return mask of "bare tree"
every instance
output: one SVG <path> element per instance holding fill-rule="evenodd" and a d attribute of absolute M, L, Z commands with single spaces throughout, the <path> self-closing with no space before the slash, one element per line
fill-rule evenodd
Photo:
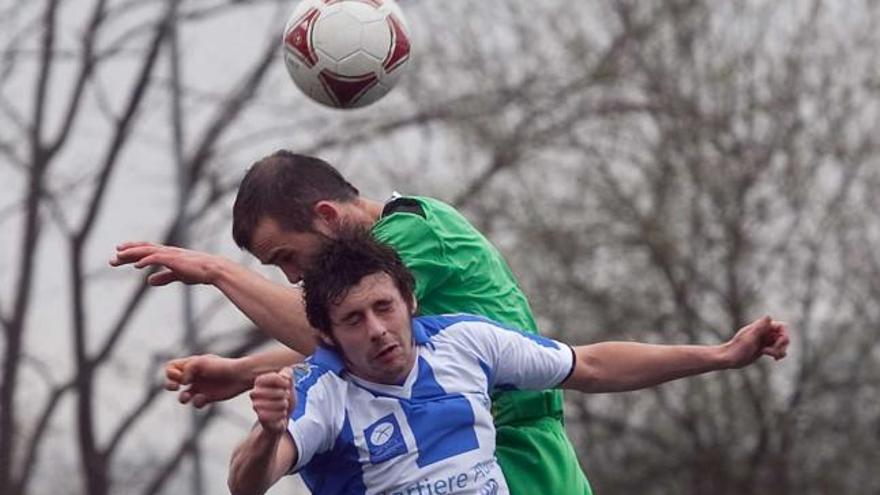
<path fill-rule="evenodd" d="M 578 440 L 586 469 L 599 491 L 630 493 L 873 493 L 878 487 L 867 466 L 876 461 L 878 415 L 869 404 L 877 389 L 870 373 L 877 369 L 876 316 L 867 303 L 876 275 L 877 219 L 872 207 L 878 164 L 876 85 L 871 69 L 877 60 L 874 7 L 858 2 L 859 16 L 841 18 L 831 3 L 817 2 L 795 8 L 762 2 L 740 2 L 722 6 L 706 2 L 612 3 L 601 10 L 615 61 L 595 98 L 544 136 L 530 132 L 542 128 L 541 116 L 524 112 L 526 133 L 501 129 L 501 135 L 526 153 L 508 160 L 504 175 L 485 185 L 482 197 L 465 188 L 465 194 L 494 236 L 504 238 L 545 324 L 567 340 L 630 339 L 676 342 L 719 342 L 750 319 L 768 311 L 790 321 L 797 334 L 791 360 L 772 374 L 767 366 L 737 374 L 723 374 L 627 396 L 570 398 L 570 433 Z M 576 100 L 587 101 L 588 87 L 550 100 L 565 109 L 546 113 L 551 118 L 563 117 Z M 482 146 L 484 156 L 498 156 L 490 146 Z M 566 77 L 554 73 L 548 87 Z M 587 40 L 568 47 L 589 46 Z"/>
<path fill-rule="evenodd" d="M 149 106 L 163 100 L 168 85 L 159 63 L 166 49 L 172 21 L 187 26 L 241 7 L 235 2 L 193 2 L 179 7 L 175 1 L 144 4 L 91 2 L 84 23 L 73 27 L 60 18 L 73 7 L 86 7 L 86 1 L 72 7 L 69 2 L 49 1 L 39 5 L 14 5 L 9 12 L 24 21 L 5 39 L 2 104 L 4 127 L 16 132 L 4 135 L 3 161 L 26 180 L 16 207 L 19 211 L 17 279 L 10 292 L 11 306 L 3 306 L 0 315 L 5 336 L 3 385 L 0 400 L 0 484 L 7 493 L 28 494 L 51 425 L 57 418 L 64 398 L 71 395 L 75 405 L 76 442 L 85 492 L 92 494 L 111 493 L 113 466 L 123 440 L 149 413 L 160 389 L 153 383 L 101 440 L 96 429 L 96 379 L 113 359 L 147 293 L 142 283 L 128 294 L 107 330 L 96 332 L 93 321 L 98 310 L 88 288 L 97 286 L 94 274 L 89 273 L 96 260 L 87 250 L 100 220 L 112 183 L 128 160 L 124 152 L 137 140 L 150 135 Z M 229 190 L 211 164 L 217 145 L 254 99 L 276 59 L 280 27 L 266 29 L 260 37 L 263 47 L 233 79 L 238 79 L 224 93 L 198 102 L 212 113 L 198 127 L 190 125 L 187 131 L 195 136 L 183 162 L 186 172 L 182 196 L 190 199 L 169 217 L 161 241 L 175 244 L 183 222 L 196 222 L 210 212 Z M 37 265 L 41 251 L 59 246 L 44 247 L 46 232 L 52 228 L 65 243 L 73 365 L 71 376 L 60 381 L 50 379 L 43 403 L 28 401 L 30 421 L 21 416 L 23 396 L 33 397 L 32 384 L 21 381 L 19 372 L 40 353 L 24 347 L 26 333 L 35 331 L 28 318 L 40 307 L 34 305 Z M 67 170 L 59 171 L 75 137 L 97 112 L 104 117 L 105 132 L 89 144 L 88 160 L 93 163 L 73 186 L 64 184 Z M 148 482 L 146 493 L 157 493 L 179 464 L 171 461 Z M 115 80 L 112 96 L 102 80 L 123 63 L 134 69 L 130 77 Z M 194 432 L 180 444 L 179 455 L 191 452 L 194 439 L 215 415 L 203 415 Z M 29 85 L 30 107 L 8 91 L 21 91 L 21 85 Z M 248 339 L 237 345 L 240 353 L 253 347 L 258 341 Z M 69 33 L 75 27 L 79 33 L 77 43 L 70 43 Z M 24 70 L 25 65 L 33 68 L 33 75 Z"/>
<path fill-rule="evenodd" d="M 877 114 L 877 9 L 870 2 L 778 4 L 772 2 L 612 1 L 577 6 L 563 1 L 405 2 L 417 49 L 408 78 L 378 106 L 361 112 L 334 113 L 309 105 L 289 87 L 277 50 L 285 1 L 46 1 L 3 3 L 0 15 L 0 174 L 13 185 L 14 197 L 0 197 L 0 224 L 12 235 L 9 254 L 0 248 L 4 287 L 0 293 L 0 324 L 3 330 L 3 385 L 0 394 L 0 493 L 36 494 L 40 477 L 52 473 L 53 439 L 75 446 L 77 486 L 89 494 L 175 492 L 199 441 L 223 418 L 235 418 L 235 407 L 214 407 L 163 450 L 146 454 L 133 447 L 138 430 L 152 430 L 163 421 L 156 369 L 164 358 L 181 353 L 176 342 L 149 342 L 146 379 L 129 379 L 133 393 L 105 413 L 109 378 L 130 358 L 124 345 L 168 320 L 150 307 L 151 293 L 142 283 L 123 285 L 99 269 L 107 256 L 106 231 L 120 228 L 117 211 L 149 192 L 149 181 L 125 179 L 145 163 L 158 163 L 156 175 L 172 176 L 175 160 L 182 165 L 181 202 L 173 207 L 138 205 L 144 217 L 158 218 L 152 240 L 179 244 L 183 224 L 192 226 L 191 243 L 206 248 L 228 228 L 228 201 L 245 164 L 279 146 L 326 156 L 374 194 L 393 189 L 438 196 L 458 205 L 502 247 L 527 288 L 543 328 L 566 340 L 632 339 L 672 342 L 719 342 L 748 319 L 768 311 L 789 320 L 796 332 L 792 355 L 784 366 L 715 375 L 642 393 L 569 399 L 569 432 L 598 493 L 875 493 L 880 419 L 875 409 L 880 353 L 876 341 L 880 287 Z M 227 355 L 247 352 L 264 342 L 257 330 L 215 320 L 223 301 L 196 298 L 196 316 L 198 348 Z M 182 49 L 178 79 L 167 70 L 176 31 L 185 47 L 205 46 L 232 35 L 227 22 L 247 18 L 247 43 L 222 67 L 202 72 L 200 53 Z M 49 308 L 61 308 L 57 349 L 41 349 Z M 174 106 L 182 111 L 179 142 L 166 129 Z M 49 277 L 66 283 L 63 298 L 45 289 Z"/>
<path fill-rule="evenodd" d="M 139 428 L 156 428 L 160 390 L 156 375 L 159 362 L 175 353 L 172 342 L 157 342 L 148 350 L 150 371 L 139 392 L 114 401 L 115 414 L 104 413 L 102 403 L 115 392 L 107 388 L 108 379 L 128 358 L 123 343 L 136 337 L 137 313 L 147 305 L 151 293 L 142 282 L 123 290 L 102 272 L 109 246 L 94 246 L 100 231 L 114 226 L 113 209 L 133 207 L 117 198 L 135 193 L 146 184 L 133 184 L 126 174 L 144 162 L 176 164 L 181 169 L 180 204 L 152 213 L 162 219 L 155 241 L 172 244 L 187 240 L 180 235 L 185 224 L 212 235 L 218 227 L 228 227 L 228 216 L 216 211 L 235 187 L 243 169 L 240 157 L 275 142 L 310 153 L 344 153 L 415 127 L 469 113 L 459 100 L 474 100 L 474 93 L 449 98 L 452 108 L 434 104 L 392 106 L 380 115 L 333 115 L 303 104 L 303 97 L 277 98 L 270 85 L 280 80 L 289 95 L 296 95 L 286 80 L 279 57 L 280 17 L 288 7 L 282 1 L 177 1 L 125 2 L 49 0 L 37 3 L 18 2 L 5 7 L 0 76 L 0 119 L 5 130 L 0 142 L 3 176 L 22 183 L 13 201 L 2 205 L 1 219 L 16 241 L 14 283 L 0 295 L 0 323 L 3 329 L 3 383 L 0 402 L 0 486 L 5 494 L 33 494 L 40 475 L 67 466 L 86 494 L 122 492 L 161 493 L 195 451 L 199 436 L 226 412 L 222 407 L 197 417 L 192 430 L 176 439 L 177 445 L 158 457 L 126 449 Z M 163 60 L 174 55 L 173 33 L 211 33 L 226 15 L 260 20 L 262 29 L 249 30 L 253 50 L 239 53 L 239 63 L 223 65 L 221 84 L 205 90 L 206 75 L 192 69 L 176 75 Z M 48 308 L 38 274 L 50 266 L 66 284 L 64 303 L 67 317 L 54 316 L 51 325 L 70 332 L 49 349 L 35 318 Z M 246 352 L 263 342 L 252 329 L 217 341 L 207 332 L 194 346 L 227 355 Z M 75 449 L 76 466 L 47 445 L 58 438 Z M 177 109 L 198 117 L 176 120 L 166 134 L 168 112 Z M 123 474 L 118 466 L 141 467 L 136 479 Z M 199 60 L 184 49 L 180 65 Z M 70 369 L 51 364 L 63 353 Z M 217 309 L 212 302 L 203 309 L 207 314 Z M 296 132 L 323 127 L 325 132 Z M 404 92 L 392 97 L 405 101 Z"/>

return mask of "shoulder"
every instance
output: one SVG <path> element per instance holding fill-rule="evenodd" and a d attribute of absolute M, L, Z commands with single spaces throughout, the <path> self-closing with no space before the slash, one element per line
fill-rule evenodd
<path fill-rule="evenodd" d="M 458 342 L 468 342 L 473 344 L 489 341 L 495 342 L 499 339 L 522 338 L 542 347 L 558 349 L 559 345 L 556 341 L 482 316 L 471 314 L 447 314 L 443 315 L 424 316 L 413 319 L 429 341 L 434 342 L 438 339 L 442 341 L 447 340 Z"/>
<path fill-rule="evenodd" d="M 372 232 L 376 239 L 399 250 L 407 250 L 414 249 L 419 250 L 442 245 L 442 236 L 438 230 L 443 222 L 441 214 L 438 218 L 436 205 L 441 203 L 429 198 L 410 196 L 403 196 L 395 199 L 386 204 L 381 217 L 372 228 Z"/>
<path fill-rule="evenodd" d="M 302 396 L 308 396 L 317 393 L 326 394 L 326 389 L 337 389 L 343 386 L 344 382 L 340 374 L 340 369 L 331 364 L 328 364 L 319 351 L 315 355 L 311 356 L 301 363 L 297 364 L 292 367 L 292 372 L 294 383 L 294 387 L 297 393 Z"/>
<path fill-rule="evenodd" d="M 427 217 L 426 209 L 428 209 L 427 198 L 412 196 L 399 196 L 386 203 L 381 213 L 380 219 L 385 219 L 394 215 L 407 214 L 423 218 Z"/>
<path fill-rule="evenodd" d="M 422 316 L 413 319 L 413 329 L 416 340 L 434 343 L 441 342 L 451 342 L 456 343 L 469 342 L 475 339 L 479 339 L 485 335 L 504 330 L 503 325 L 485 317 L 472 314 L 461 313 L 457 314 L 450 314 Z"/>
<path fill-rule="evenodd" d="M 315 386 L 324 375 L 332 372 L 329 368 L 313 362 L 313 358 L 311 356 L 303 362 L 292 366 L 292 372 L 293 377 L 296 388 L 305 391 Z"/>
<path fill-rule="evenodd" d="M 379 220 L 373 228 L 380 230 L 384 227 L 401 223 L 419 223 L 430 225 L 437 223 L 459 222 L 468 223 L 466 219 L 452 206 L 437 199 L 421 196 L 399 196 L 385 204 Z"/>
<path fill-rule="evenodd" d="M 311 418 L 320 417 L 322 422 L 332 427 L 337 426 L 344 412 L 347 393 L 347 385 L 343 377 L 331 368 L 314 361 L 310 358 L 302 363 L 293 366 L 294 389 L 296 396 L 295 406 L 291 414 L 291 419 L 298 421 L 307 417 Z"/>

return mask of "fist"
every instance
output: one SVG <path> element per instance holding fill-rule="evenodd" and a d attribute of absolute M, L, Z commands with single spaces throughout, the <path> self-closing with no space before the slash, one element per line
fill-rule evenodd
<path fill-rule="evenodd" d="M 268 373 L 261 375 L 255 380 L 253 389 L 250 393 L 252 406 L 257 415 L 259 423 L 267 431 L 275 433 L 283 433 L 287 427 L 289 415 L 295 405 L 295 396 L 292 392 L 292 380 L 290 368 L 285 368 L 280 371 Z"/>
<path fill-rule="evenodd" d="M 788 329 L 786 324 L 780 321 L 774 320 L 770 316 L 765 316 L 740 329 L 732 339 L 725 345 L 729 358 L 729 367 L 738 368 L 751 364 L 761 356 L 766 355 L 778 360 L 785 357 L 790 340 Z"/>

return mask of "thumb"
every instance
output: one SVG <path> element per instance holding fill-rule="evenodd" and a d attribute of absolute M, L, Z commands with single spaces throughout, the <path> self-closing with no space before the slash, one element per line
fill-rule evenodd
<path fill-rule="evenodd" d="M 277 373 L 284 378 L 289 381 L 292 380 L 292 368 L 289 366 L 283 368 Z"/>
<path fill-rule="evenodd" d="M 287 414 L 289 417 L 296 405 L 296 392 L 292 390 L 293 386 L 292 381 L 292 367 L 286 367 L 279 371 L 279 375 L 284 378 L 287 383 L 288 399 L 288 409 Z"/>
<path fill-rule="evenodd" d="M 192 361 L 185 363 L 184 362 L 182 378 L 181 380 L 183 384 L 191 384 L 194 379 L 198 374 L 200 366 L 198 359 L 193 359 Z"/>

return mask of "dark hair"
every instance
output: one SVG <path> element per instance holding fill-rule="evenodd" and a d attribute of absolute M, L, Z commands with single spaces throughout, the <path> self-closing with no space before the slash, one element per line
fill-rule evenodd
<path fill-rule="evenodd" d="M 321 200 L 352 201 L 358 197 L 359 191 L 344 178 L 339 171 L 326 162 L 320 159 L 283 150 L 279 150 L 253 164 L 241 181 L 233 208 L 233 238 L 239 247 L 250 250 L 253 234 L 258 222 L 265 216 L 276 220 L 283 229 L 303 232 L 311 229 L 314 221 L 314 205 Z"/>
<path fill-rule="evenodd" d="M 361 228 L 350 228 L 340 233 L 338 237 L 330 242 L 319 252 L 310 268 L 306 270 L 303 279 L 304 297 L 307 317 L 310 324 L 315 328 L 328 335 L 332 335 L 329 313 L 331 306 L 338 305 L 346 296 L 351 288 L 358 284 L 364 277 L 378 273 L 385 273 L 391 277 L 405 302 L 411 306 L 415 282 L 413 277 L 394 249 L 374 239 L 368 231 Z"/>

